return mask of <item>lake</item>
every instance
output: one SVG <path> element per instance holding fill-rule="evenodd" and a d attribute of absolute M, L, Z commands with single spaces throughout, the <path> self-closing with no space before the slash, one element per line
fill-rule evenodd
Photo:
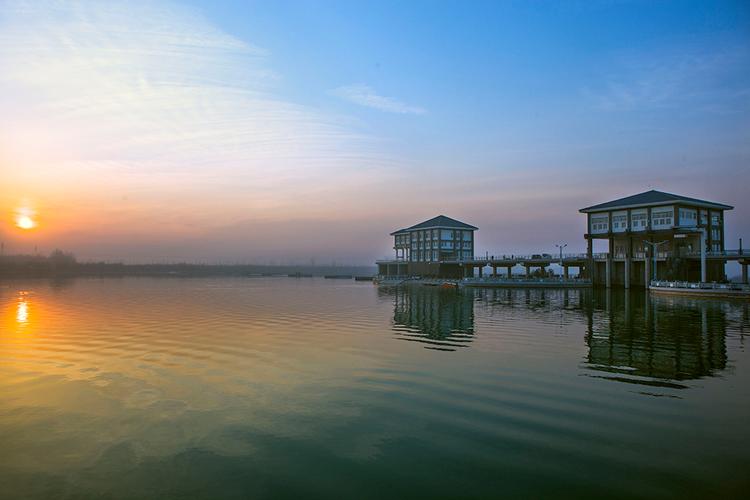
<path fill-rule="evenodd" d="M 314 278 L 126 278 L 0 282 L 0 498 L 542 498 L 738 498 L 750 485 L 750 303 L 649 296 L 641 290 L 445 290 L 429 287 L 380 288 L 370 283 Z"/>

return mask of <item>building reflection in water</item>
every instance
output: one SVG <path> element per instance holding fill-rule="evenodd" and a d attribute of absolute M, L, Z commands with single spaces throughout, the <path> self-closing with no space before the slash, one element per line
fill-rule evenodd
<path fill-rule="evenodd" d="M 744 324 L 742 315 L 747 313 L 747 305 L 717 300 L 653 296 L 643 293 L 631 293 L 595 290 L 586 310 L 588 322 L 586 341 L 588 349 L 586 368 L 600 373 L 602 377 L 618 381 L 657 387 L 686 388 L 683 381 L 716 375 L 727 368 L 726 334 L 728 322 L 737 320 L 740 327 Z"/>
<path fill-rule="evenodd" d="M 451 289 L 441 289 L 434 287 L 407 286 L 405 287 L 383 288 L 382 293 L 389 295 L 394 302 L 393 330 L 399 339 L 422 343 L 428 349 L 451 351 L 464 347 L 474 339 L 474 313 L 473 294 Z"/>
<path fill-rule="evenodd" d="M 653 296 L 642 291 L 604 290 L 448 290 L 431 287 L 408 286 L 378 289 L 382 297 L 394 301 L 393 329 L 398 339 L 423 343 L 427 349 L 454 351 L 474 341 L 476 315 L 494 319 L 497 325 L 512 330 L 517 322 L 534 322 L 538 329 L 553 332 L 577 332 L 583 326 L 586 351 L 582 368 L 590 376 L 644 386 L 679 389 L 688 387 L 684 381 L 714 376 L 727 369 L 727 331 L 742 333 L 750 330 L 750 304 L 716 300 Z"/>

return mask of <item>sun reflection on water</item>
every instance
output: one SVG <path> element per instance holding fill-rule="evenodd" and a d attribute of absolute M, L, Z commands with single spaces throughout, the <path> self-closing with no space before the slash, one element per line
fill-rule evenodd
<path fill-rule="evenodd" d="M 27 299 L 28 293 L 29 292 L 21 291 L 18 298 L 17 302 L 16 313 L 16 321 L 21 327 L 27 324 L 29 320 L 29 303 Z"/>

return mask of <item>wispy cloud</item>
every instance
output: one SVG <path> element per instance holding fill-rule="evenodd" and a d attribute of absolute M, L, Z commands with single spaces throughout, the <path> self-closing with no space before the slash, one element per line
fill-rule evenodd
<path fill-rule="evenodd" d="M 139 222 L 143 225 L 170 220 L 201 224 L 247 217 L 248 213 L 321 201 L 320 193 L 312 194 L 311 185 L 339 189 L 387 175 L 390 160 L 382 154 L 376 141 L 355 131 L 345 118 L 286 99 L 276 91 L 277 76 L 271 68 L 272 54 L 224 32 L 191 9 L 168 2 L 135 1 L 122 4 L 95 1 L 7 2 L 0 17 L 0 107 L 10 120 L 0 123 L 0 168 L 6 176 L 0 194 L 5 199 L 9 189 L 33 190 L 36 196 L 67 190 L 66 198 L 81 203 L 100 197 L 118 198 L 122 193 L 139 192 L 142 206 L 150 205 L 153 218 Z"/>
<path fill-rule="evenodd" d="M 374 89 L 364 84 L 354 84 L 337 88 L 332 91 L 334 95 L 359 105 L 376 109 L 387 112 L 403 114 L 424 114 L 426 110 L 420 107 L 407 104 L 390 97 L 382 96 L 376 93 Z"/>
<path fill-rule="evenodd" d="M 647 54 L 631 53 L 614 58 L 614 68 L 604 76 L 600 84 L 584 88 L 583 93 L 599 110 L 612 111 L 675 107 L 688 104 L 707 111 L 725 111 L 735 107 L 735 103 L 745 99 L 749 89 L 744 86 L 744 79 L 736 78 L 750 62 L 750 50 L 745 46 L 731 46 L 717 47 L 712 50 L 702 47 L 682 47 Z"/>

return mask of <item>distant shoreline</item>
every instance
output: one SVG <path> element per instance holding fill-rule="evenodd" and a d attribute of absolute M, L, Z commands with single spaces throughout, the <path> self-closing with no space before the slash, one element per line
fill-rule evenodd
<path fill-rule="evenodd" d="M 302 278 L 306 275 L 319 276 L 340 274 L 362 275 L 373 276 L 378 270 L 373 266 L 332 266 L 233 264 L 194 264 L 186 263 L 164 264 L 84 263 L 76 262 L 71 256 L 66 259 L 40 256 L 2 256 L 0 260 L 0 278 L 9 279 L 40 278 L 95 277 L 122 277 L 131 276 L 154 277 L 219 277 L 223 276 L 246 277 L 281 276 L 298 275 Z"/>

